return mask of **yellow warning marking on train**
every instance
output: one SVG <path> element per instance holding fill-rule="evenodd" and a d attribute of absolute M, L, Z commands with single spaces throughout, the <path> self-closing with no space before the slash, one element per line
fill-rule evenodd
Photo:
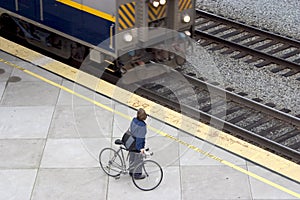
<path fill-rule="evenodd" d="M 118 15 L 119 13 L 119 20 L 118 18 L 119 24 L 119 30 L 121 30 L 131 28 L 135 25 L 135 2 L 131 2 L 131 3 L 124 4 L 119 6 Z"/>
<path fill-rule="evenodd" d="M 192 134 L 200 138 L 209 142 L 213 142 L 217 146 L 223 148 L 240 156 L 248 159 L 295 181 L 300 182 L 300 166 L 292 162 L 232 136 L 208 126 L 176 112 L 156 104 L 152 102 L 106 82 L 91 75 L 85 73 L 59 62 L 48 58 L 46 64 L 39 66 L 87 87 L 127 105 L 132 108 L 136 108 L 143 107 L 152 116 L 182 130 Z M 181 144 L 186 146 L 191 149 L 204 155 L 220 162 L 225 165 L 233 168 L 254 178 L 278 189 L 296 197 L 300 198 L 300 194 L 290 190 L 253 173 L 243 169 L 231 163 L 198 148 L 168 134 L 158 130 L 153 127 L 147 127 L 150 129 Z M 38 53 L 16 44 L 0 37 L 0 48 L 2 50 L 34 64 L 37 63 L 36 60 L 44 59 L 44 56 Z M 102 106 L 102 104 L 86 97 L 76 93 L 68 88 L 62 86 L 56 83 L 53 84 L 58 87 L 95 104 L 95 105 Z M 128 119 L 130 119 L 130 117 L 122 113 L 115 111 L 111 108 L 104 105 L 102 107 Z M 15 65 L 19 69 L 27 73 L 28 72 L 34 76 L 34 73 Z M 9 64 L 11 63 L 2 59 L 0 61 Z M 40 77 L 51 84 L 52 81 Z"/>
<path fill-rule="evenodd" d="M 123 12 L 123 11 L 120 10 L 119 13 L 119 15 L 123 21 L 127 24 L 126 28 L 131 27 L 133 27 L 133 24 Z"/>
<path fill-rule="evenodd" d="M 121 30 L 126 29 L 126 25 L 121 18 L 120 20 L 119 18 L 119 30 Z"/>
<path fill-rule="evenodd" d="M 166 16 L 166 5 L 162 6 L 160 6 L 157 8 L 153 7 L 151 4 L 147 4 L 149 5 L 148 16 L 148 20 L 152 21 L 155 20 L 160 19 Z"/>
<path fill-rule="evenodd" d="M 293 196 L 300 198 L 300 194 L 286 188 L 269 180 L 235 165 L 232 163 L 222 159 L 193 145 L 192 145 L 162 131 L 150 126 L 147 128 L 163 136 L 171 139 L 195 151 L 215 160 L 223 164 L 241 172 L 250 176 L 258 180 L 276 188 Z M 67 92 L 85 100 L 108 111 L 112 112 L 126 119 L 131 120 L 131 117 L 110 107 L 103 104 L 90 98 L 80 94 L 71 89 L 68 88 L 52 81 L 26 69 L 10 62 L 0 58 L 0 62 L 2 62 L 6 64 L 22 71 L 49 84 L 59 88 Z"/>
<path fill-rule="evenodd" d="M 192 4 L 191 0 L 179 0 L 179 5 L 178 3 L 179 7 L 179 10 L 182 11 L 186 9 L 188 9 L 192 8 Z"/>
<path fill-rule="evenodd" d="M 156 18 L 149 10 L 148 12 L 148 21 L 152 21 L 156 19 Z"/>
<path fill-rule="evenodd" d="M 127 4 L 127 5 L 129 9 L 132 13 L 135 13 L 135 2 L 131 3 Z"/>
<path fill-rule="evenodd" d="M 125 14 L 134 24 L 135 20 L 135 12 L 134 8 L 135 4 L 133 2 L 132 4 L 128 4 L 120 6 L 123 12 L 125 12 Z"/>
<path fill-rule="evenodd" d="M 115 18 L 114 16 L 104 12 L 98 10 L 82 4 L 75 2 L 71 0 L 56 0 L 56 1 L 64 4 L 79 10 L 89 13 L 94 15 L 105 19 L 110 21 L 115 22 Z M 70 17 L 72 17 L 71 15 Z"/>

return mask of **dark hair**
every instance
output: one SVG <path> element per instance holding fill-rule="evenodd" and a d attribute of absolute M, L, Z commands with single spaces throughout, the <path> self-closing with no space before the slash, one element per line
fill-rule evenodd
<path fill-rule="evenodd" d="M 137 112 L 137 119 L 140 120 L 141 120 L 141 121 L 146 119 L 147 115 L 144 109 L 140 108 Z"/>

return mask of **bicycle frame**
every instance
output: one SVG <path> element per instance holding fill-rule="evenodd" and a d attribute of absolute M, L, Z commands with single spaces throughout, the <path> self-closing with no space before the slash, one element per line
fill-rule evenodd
<path fill-rule="evenodd" d="M 126 159 L 125 158 L 124 151 L 122 150 L 124 150 L 128 151 L 125 148 L 120 146 L 120 148 L 115 152 L 120 155 L 122 160 L 122 166 L 121 173 L 123 174 L 127 174 L 127 173 L 129 170 L 129 165 L 128 167 L 127 169 L 126 161 L 128 159 L 129 153 L 129 151 Z M 149 156 L 153 155 L 150 153 L 149 155 L 145 154 L 143 156 L 143 160 L 146 160 L 148 156 Z"/>
<path fill-rule="evenodd" d="M 121 172 L 122 174 L 126 174 L 129 170 L 129 168 L 127 168 L 126 162 L 123 150 L 127 150 L 125 148 L 121 147 L 115 152 L 120 155 L 122 160 L 122 167 Z M 128 155 L 127 156 L 128 158 Z"/>

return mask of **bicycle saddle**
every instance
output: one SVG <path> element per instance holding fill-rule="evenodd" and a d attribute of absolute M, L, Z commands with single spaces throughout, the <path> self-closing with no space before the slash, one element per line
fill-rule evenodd
<path fill-rule="evenodd" d="M 122 145 L 123 143 L 120 139 L 116 139 L 115 142 L 116 145 Z"/>

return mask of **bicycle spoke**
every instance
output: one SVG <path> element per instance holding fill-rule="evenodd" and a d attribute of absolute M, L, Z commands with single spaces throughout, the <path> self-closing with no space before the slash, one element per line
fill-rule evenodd
<path fill-rule="evenodd" d="M 99 155 L 99 162 L 101 167 L 105 173 L 109 175 L 114 177 L 119 176 L 123 168 L 123 162 L 119 154 L 113 149 L 109 148 L 106 148 L 102 150 Z"/>
<path fill-rule="evenodd" d="M 120 164 L 116 162 L 112 161 L 111 161 L 110 165 L 112 165 L 112 167 L 116 167 L 122 169 L 122 165 L 123 167 L 122 163 Z"/>
<path fill-rule="evenodd" d="M 157 162 L 151 160 L 147 160 L 138 165 L 133 172 L 135 174 L 137 174 L 142 168 L 142 174 L 146 176 L 144 179 L 136 179 L 135 180 L 134 175 L 132 179 L 136 187 L 137 187 L 142 190 L 147 191 L 155 189 L 161 182 L 163 177 L 163 172 L 161 168 Z"/>

